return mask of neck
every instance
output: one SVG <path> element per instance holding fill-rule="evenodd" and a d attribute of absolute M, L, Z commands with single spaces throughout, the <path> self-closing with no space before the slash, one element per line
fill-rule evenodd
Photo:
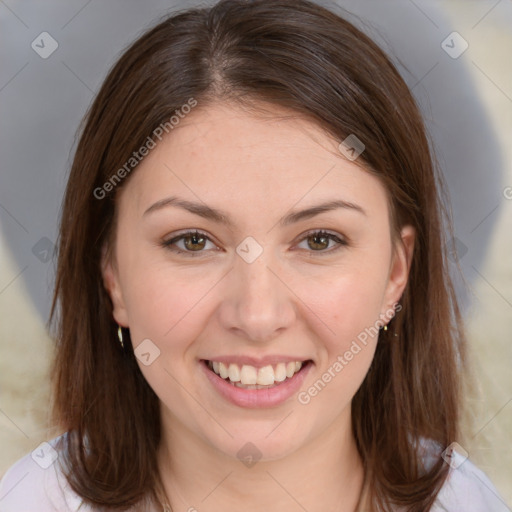
<path fill-rule="evenodd" d="M 163 434 L 158 456 L 159 468 L 165 492 L 173 511 L 228 512 L 242 510 L 249 512 L 276 512 L 284 510 L 323 510 L 327 512 L 355 512 L 361 494 L 364 476 L 363 465 L 350 427 L 350 408 L 318 437 L 282 458 L 271 460 L 261 459 L 253 465 L 247 464 L 220 451 L 197 436 L 175 418 L 166 417 L 164 412 L 162 420 Z"/>

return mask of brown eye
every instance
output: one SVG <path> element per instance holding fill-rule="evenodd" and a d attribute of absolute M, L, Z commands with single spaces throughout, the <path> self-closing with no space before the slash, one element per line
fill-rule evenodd
<path fill-rule="evenodd" d="M 190 256 L 201 255 L 210 251 L 205 247 L 209 243 L 215 247 L 208 236 L 198 231 L 187 231 L 167 241 L 164 241 L 160 244 L 165 248 L 176 253 Z"/>
<path fill-rule="evenodd" d="M 332 233 L 321 231 L 315 231 L 308 234 L 302 239 L 301 243 L 306 242 L 307 246 L 303 248 L 310 251 L 308 252 L 330 253 L 335 251 L 343 246 L 347 246 L 348 245 L 347 241 Z M 334 241 L 334 246 L 329 244 Z"/>
<path fill-rule="evenodd" d="M 328 236 L 321 234 L 314 234 L 307 237 L 309 247 L 313 249 L 314 250 L 322 250 L 328 248 L 330 239 Z"/>
<path fill-rule="evenodd" d="M 206 243 L 207 239 L 203 236 L 199 234 L 188 235 L 183 237 L 185 247 L 189 250 L 194 251 L 203 249 Z"/>

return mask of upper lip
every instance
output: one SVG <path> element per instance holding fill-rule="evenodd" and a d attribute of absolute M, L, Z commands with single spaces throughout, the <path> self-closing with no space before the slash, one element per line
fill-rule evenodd
<path fill-rule="evenodd" d="M 233 355 L 231 356 L 213 356 L 208 358 L 204 358 L 204 360 L 209 361 L 221 362 L 228 366 L 231 362 L 239 366 L 248 365 L 258 368 L 270 365 L 275 365 L 279 363 L 297 362 L 295 361 L 305 362 L 311 359 L 298 356 L 276 355 L 269 355 L 259 358 L 248 356 Z"/>

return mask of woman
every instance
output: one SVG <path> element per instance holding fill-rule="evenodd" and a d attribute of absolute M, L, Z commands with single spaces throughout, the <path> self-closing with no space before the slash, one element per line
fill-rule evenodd
<path fill-rule="evenodd" d="M 15 464 L 2 480 L 0 510 L 215 510 L 458 511 L 507 510 L 488 478 L 457 450 L 459 435 L 460 373 L 465 363 L 464 337 L 458 308 L 447 269 L 438 186 L 440 177 L 432 161 L 422 119 L 407 87 L 384 53 L 352 24 L 308 1 L 223 0 L 211 8 L 193 9 L 167 18 L 135 42 L 114 65 L 88 113 L 69 177 L 62 214 L 57 278 L 51 318 L 58 317 L 54 371 L 54 419 L 64 433 Z"/>

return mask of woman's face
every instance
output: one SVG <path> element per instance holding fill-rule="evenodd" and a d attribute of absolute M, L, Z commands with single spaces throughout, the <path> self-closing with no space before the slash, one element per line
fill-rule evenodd
<path fill-rule="evenodd" d="M 413 243 L 413 230 L 405 227 L 394 254 L 385 189 L 378 180 L 342 155 L 336 142 L 310 122 L 298 119 L 262 119 L 224 103 L 196 108 L 144 158 L 120 194 L 114 264 L 104 259 L 103 275 L 114 306 L 114 318 L 120 325 L 128 327 L 141 371 L 160 400 L 164 428 L 183 433 L 232 457 L 242 457 L 252 442 L 261 457 L 268 460 L 291 454 L 333 429 L 349 429 L 351 401 L 369 369 L 378 339 L 374 334 L 381 318 L 388 322 L 405 286 Z M 215 370 L 241 382 L 235 386 L 209 368 L 207 361 L 215 362 Z M 265 387 L 256 390 L 254 382 Z"/>

